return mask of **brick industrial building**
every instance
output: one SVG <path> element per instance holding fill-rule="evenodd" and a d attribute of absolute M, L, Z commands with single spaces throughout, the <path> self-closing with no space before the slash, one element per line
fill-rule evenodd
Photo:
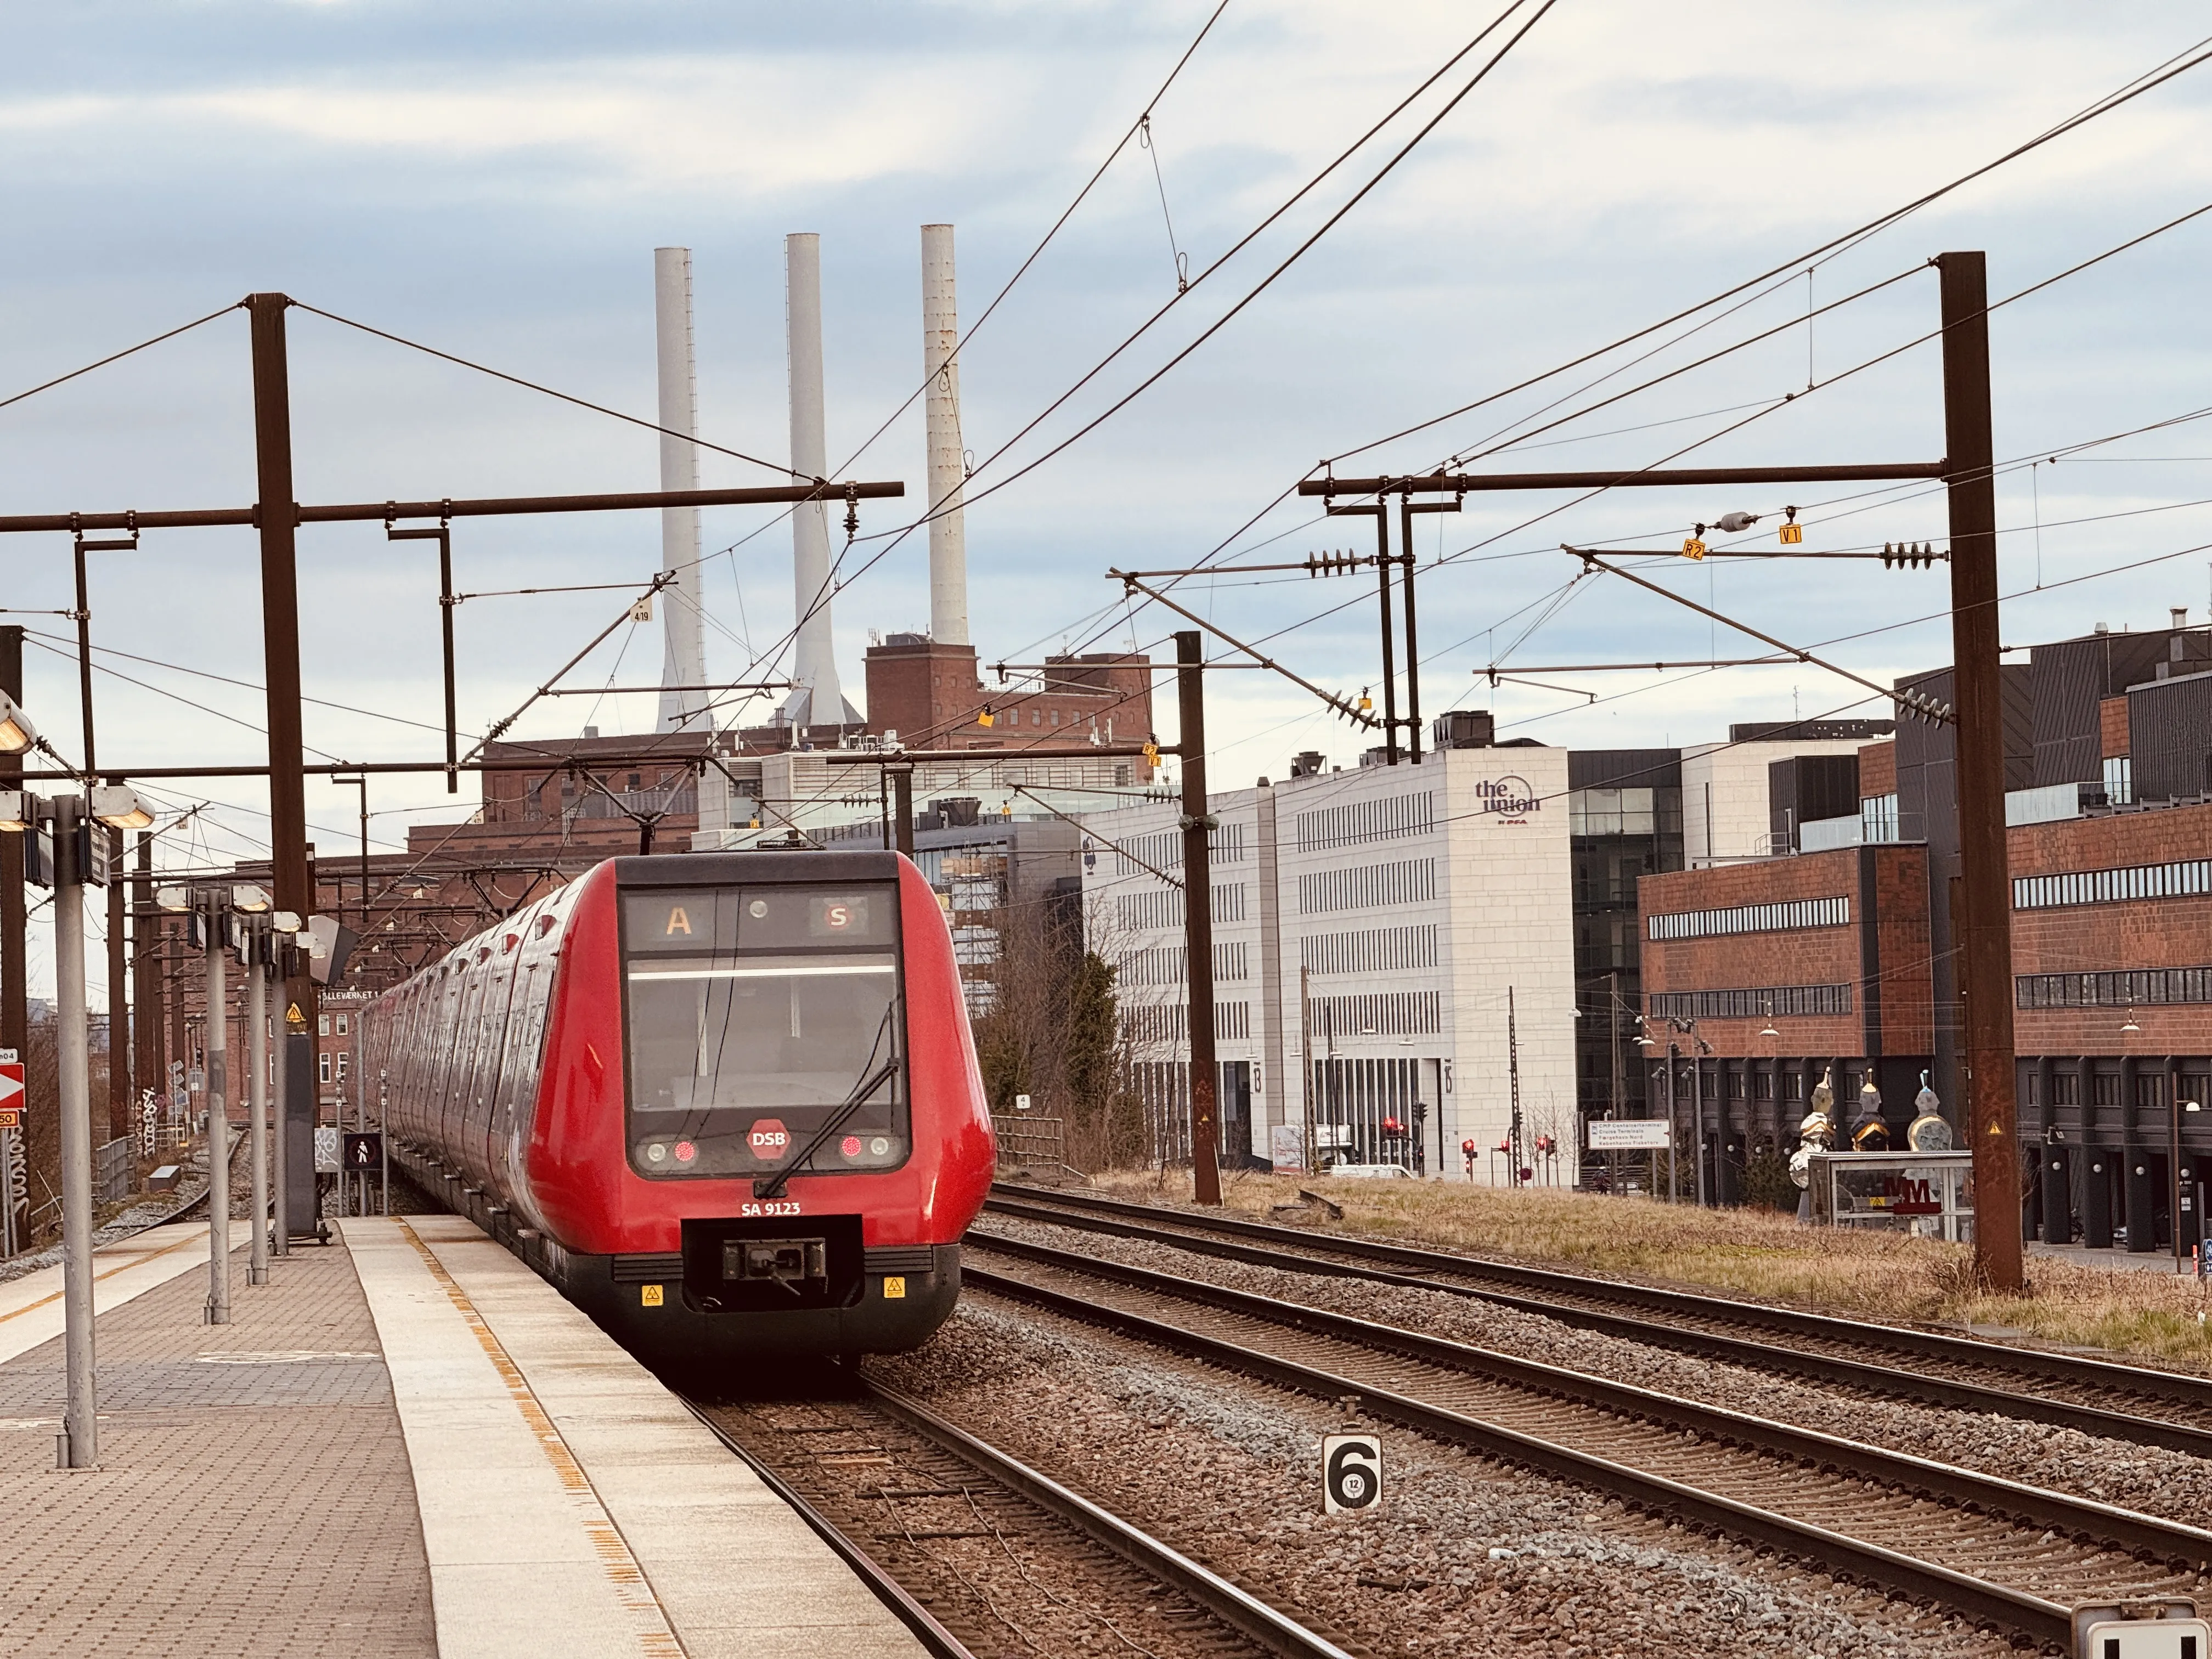
<path fill-rule="evenodd" d="M 2141 634 L 2100 632 L 2037 647 L 2005 673 L 2017 1085 L 2031 1224 L 2049 1239 L 2153 1250 L 2172 1238 L 2171 1142 L 2179 1124 L 2184 1242 L 2197 1237 L 2199 1159 L 2212 1153 L 2212 638 L 2177 611 L 2169 628 Z M 1950 726 L 1914 724 L 1857 752 L 1847 797 L 1839 770 L 1819 783 L 1823 800 L 1856 797 L 1856 812 L 1784 819 L 1804 769 L 1777 768 L 1771 782 L 1778 855 L 1736 865 L 1651 876 L 1640 884 L 1647 1069 L 1656 1103 L 1672 1095 L 1677 1117 L 1699 1147 L 1712 1190 L 1726 1198 L 1751 1153 L 1789 1150 L 1814 1084 L 1832 1063 L 1845 1126 L 1870 1079 L 1893 1131 L 1910 1119 L 1923 1069 L 1948 1114 L 1959 1108 L 1960 994 L 1952 956 L 1958 859 Z M 1948 672 L 1905 682 L 1943 696 Z"/>

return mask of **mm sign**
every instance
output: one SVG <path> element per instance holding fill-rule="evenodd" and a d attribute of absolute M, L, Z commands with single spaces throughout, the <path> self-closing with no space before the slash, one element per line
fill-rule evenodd
<path fill-rule="evenodd" d="M 1663 1120 L 1592 1120 L 1586 1122 L 1587 1148 L 1592 1152 L 1619 1152 L 1667 1149 L 1671 1140 L 1669 1125 Z"/>

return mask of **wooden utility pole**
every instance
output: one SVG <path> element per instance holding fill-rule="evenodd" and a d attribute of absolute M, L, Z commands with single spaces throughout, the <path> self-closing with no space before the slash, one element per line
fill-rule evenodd
<path fill-rule="evenodd" d="M 2016 1294 L 2024 1287 L 2015 1088 L 2009 880 L 2004 807 L 2006 748 L 2002 693 L 1985 255 L 1976 250 L 1939 255 L 1952 594 L 1955 757 L 1963 922 L 1958 954 L 1966 1053 L 1966 1125 L 1978 1196 L 1975 1233 L 1977 1273 L 1990 1290 Z"/>
<path fill-rule="evenodd" d="M 1219 1205 L 1221 1197 L 1218 1158 L 1218 1071 L 1215 1025 L 1209 839 L 1214 823 L 1208 808 L 1205 763 L 1202 636 L 1196 631 L 1176 632 L 1182 800 L 1183 861 L 1194 1195 L 1199 1204 Z"/>

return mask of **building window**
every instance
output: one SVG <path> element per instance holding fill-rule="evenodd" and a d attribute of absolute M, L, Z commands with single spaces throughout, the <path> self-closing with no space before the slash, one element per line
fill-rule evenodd
<path fill-rule="evenodd" d="M 1774 1077 L 1771 1072 L 1759 1071 L 1753 1074 L 1753 1099 L 1763 1102 L 1771 1102 L 1774 1096 Z"/>
<path fill-rule="evenodd" d="M 1853 987 L 1848 983 L 1654 994 L 1650 998 L 1650 1012 L 1654 1019 L 1748 1019 L 1765 1018 L 1850 1015 L 1853 1008 Z"/>
<path fill-rule="evenodd" d="M 336 1080 L 341 1083 L 346 1080 L 349 1071 L 349 1053 L 341 1050 L 336 1055 L 336 1066 L 335 1070 Z"/>
<path fill-rule="evenodd" d="M 1441 996 L 1437 991 L 1387 993 L 1310 998 L 1309 1006 L 1312 1031 L 1317 1050 L 1329 1036 L 1434 1035 L 1441 1032 Z"/>
<path fill-rule="evenodd" d="M 2090 1007 L 2119 1008 L 2166 1005 L 2198 1005 L 2212 1002 L 2212 966 L 2170 969 L 2027 975 L 2016 977 L 2016 1006 L 2026 1010 Z"/>
<path fill-rule="evenodd" d="M 1435 923 L 1307 936 L 1300 939 L 1301 968 L 1318 975 L 1359 974 L 1434 968 L 1438 963 L 1438 931 Z"/>
<path fill-rule="evenodd" d="M 1848 897 L 1837 896 L 1688 912 L 1656 915 L 1649 918 L 1649 937 L 1655 941 L 1774 931 L 1787 931 L 1849 925 L 1851 909 Z"/>
<path fill-rule="evenodd" d="M 1301 914 L 1312 915 L 1346 909 L 1431 902 L 1437 898 L 1436 860 L 1423 859 L 1365 866 L 1333 869 L 1303 874 L 1298 878 L 1298 907 Z"/>
<path fill-rule="evenodd" d="M 1896 842 L 1899 839 L 1899 795 L 1893 793 L 1881 796 L 1861 798 L 1860 814 L 1863 842 L 1869 844 Z"/>
<path fill-rule="evenodd" d="M 1318 850 L 1430 833 L 1435 827 L 1433 793 L 1425 791 L 1300 812 L 1296 817 L 1296 846 L 1300 851 Z"/>
<path fill-rule="evenodd" d="M 2098 1073 L 2091 1077 L 2093 1103 L 2098 1108 L 2112 1108 L 2120 1105 L 2121 1079 L 2117 1073 Z"/>
<path fill-rule="evenodd" d="M 2212 894 L 2212 860 L 2193 860 L 2166 864 L 2076 872 L 2015 878 L 2013 883 L 2014 909 L 2033 909 Z"/>
<path fill-rule="evenodd" d="M 2195 1102 L 2206 1109 L 2212 1109 L 2212 1074 L 2184 1073 L 2182 1076 L 2183 1099 Z"/>
<path fill-rule="evenodd" d="M 319 1054 L 319 1076 L 320 1083 L 326 1085 L 332 1081 L 332 1056 L 328 1053 Z"/>
<path fill-rule="evenodd" d="M 2133 804 L 2135 798 L 2133 793 L 2131 757 L 2124 756 L 2106 758 L 2103 763 L 2103 777 L 2108 805 L 2116 806 Z"/>
<path fill-rule="evenodd" d="M 337 1035 L 343 1036 L 349 1034 L 349 1016 L 346 1012 L 341 1012 L 336 1015 L 336 1031 Z"/>
<path fill-rule="evenodd" d="M 2078 1106 L 2080 1103 L 2079 1073 L 2070 1068 L 2054 1070 L 2051 1077 L 2051 1103 L 2054 1106 Z"/>
<path fill-rule="evenodd" d="M 318 1014 L 318 1030 L 319 1035 L 325 1036 L 331 1035 L 331 1018 L 327 1012 Z"/>

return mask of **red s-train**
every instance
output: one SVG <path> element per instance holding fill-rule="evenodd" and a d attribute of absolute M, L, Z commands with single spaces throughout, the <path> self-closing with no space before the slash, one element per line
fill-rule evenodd
<path fill-rule="evenodd" d="M 948 1318 L 958 1294 L 960 1238 L 988 1190 L 994 1147 L 950 936 L 938 900 L 914 866 L 893 853 L 764 851 L 615 859 L 467 941 L 370 1006 L 367 1059 L 386 1089 L 392 1157 L 414 1181 L 501 1238 L 630 1350 L 655 1363 L 893 1351 L 915 1346 Z"/>

